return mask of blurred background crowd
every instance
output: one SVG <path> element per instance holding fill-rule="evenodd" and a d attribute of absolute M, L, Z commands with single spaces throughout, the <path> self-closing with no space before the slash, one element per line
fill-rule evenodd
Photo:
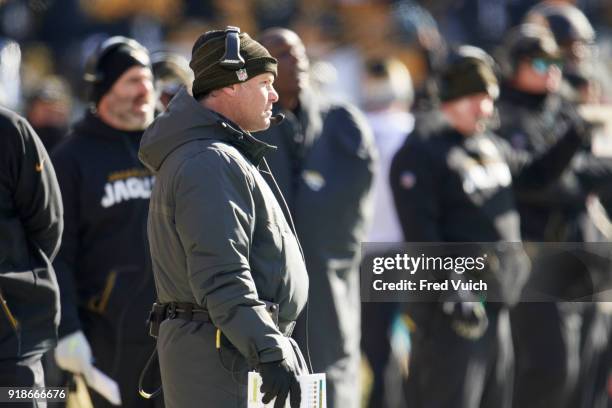
<path fill-rule="evenodd" d="M 363 106 L 363 88 L 358 85 L 364 63 L 368 58 L 394 56 L 408 67 L 416 90 L 421 88 L 445 44 L 472 44 L 491 52 L 510 27 L 517 25 L 536 1 L 530 0 L 397 0 L 307 0 L 252 0 L 230 1 L 203 0 L 199 1 L 177 0 L 136 1 L 130 0 L 4 0 L 0 7 L 0 36 L 2 43 L 1 94 L 2 104 L 25 112 L 42 86 L 51 83 L 56 84 L 53 98 L 61 98 L 68 110 L 57 108 L 51 120 L 60 122 L 79 106 L 82 72 L 86 59 L 103 39 L 113 35 L 123 35 L 136 39 L 151 51 L 173 51 L 188 58 L 195 38 L 206 30 L 232 24 L 254 34 L 270 26 L 291 27 L 301 36 L 313 63 L 312 73 L 315 80 L 334 96 Z M 579 0 L 574 2 L 586 15 L 595 29 L 600 61 L 609 67 L 612 30 L 612 4 L 603 0 Z M 609 77 L 602 80 L 609 87 Z"/>

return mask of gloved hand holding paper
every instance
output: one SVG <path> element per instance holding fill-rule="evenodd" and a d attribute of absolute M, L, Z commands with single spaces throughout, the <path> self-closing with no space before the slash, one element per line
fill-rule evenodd
<path fill-rule="evenodd" d="M 326 408 L 326 380 L 324 372 L 316 374 L 306 374 L 297 376 L 300 383 L 301 393 L 301 401 L 300 408 L 309 408 L 313 407 L 322 408 Z M 272 408 L 275 404 L 275 399 L 265 405 L 262 401 L 263 395 L 260 389 L 262 384 L 261 376 L 256 372 L 249 372 L 247 384 L 248 390 L 247 408 Z M 289 408 L 289 397 L 286 401 L 285 408 Z"/>
<path fill-rule="evenodd" d="M 82 375 L 89 387 L 96 391 L 114 405 L 121 405 L 121 398 L 119 388 L 115 381 L 93 366 L 92 362 L 93 358 L 90 346 L 82 331 L 78 331 L 60 339 L 54 353 L 57 364 L 61 369 L 68 371 L 72 373 Z"/>

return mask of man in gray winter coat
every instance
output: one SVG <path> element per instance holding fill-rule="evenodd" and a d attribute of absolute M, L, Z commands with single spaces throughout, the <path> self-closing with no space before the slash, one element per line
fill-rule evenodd
<path fill-rule="evenodd" d="M 156 182 L 151 198 L 148 229 L 158 300 L 163 305 L 158 346 L 165 406 L 176 408 L 200 406 L 223 408 L 246 407 L 247 397 L 246 372 L 256 367 L 262 378 L 264 403 L 276 398 L 275 408 L 284 407 L 288 394 L 292 408 L 300 407 L 300 388 L 296 375 L 306 371 L 304 361 L 295 342 L 288 337 L 307 299 L 308 279 L 298 243 L 277 200 L 259 170 L 263 155 L 271 147 L 251 136 L 250 132 L 267 129 L 272 121 L 272 104 L 279 98 L 272 85 L 276 75 L 277 62 L 264 47 L 232 26 L 223 31 L 208 31 L 194 43 L 190 65 L 195 75 L 192 96 L 184 89 L 173 99 L 166 112 L 159 116 L 143 137 L 138 157 L 156 174 Z"/>

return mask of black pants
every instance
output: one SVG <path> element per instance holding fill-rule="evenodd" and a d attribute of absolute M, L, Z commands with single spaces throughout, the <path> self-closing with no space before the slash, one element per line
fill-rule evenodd
<path fill-rule="evenodd" d="M 371 368 L 373 379 L 371 392 L 366 406 L 369 408 L 386 408 L 385 395 L 387 391 L 384 380 L 384 375 L 391 353 L 391 331 L 393 322 L 399 311 L 399 305 L 396 303 L 367 303 L 362 303 L 361 338 L 361 346 Z"/>
<path fill-rule="evenodd" d="M 592 303 L 584 303 L 581 348 L 580 376 L 576 392 L 571 407 L 590 408 L 607 408 L 612 405 L 608 392 L 608 381 L 612 372 L 612 345 L 611 341 L 612 329 L 612 316 L 600 310 L 596 304 Z"/>
<path fill-rule="evenodd" d="M 41 361 L 42 354 L 36 354 L 25 358 L 16 359 L 0 360 L 0 387 L 45 387 L 43 369 Z M 30 402 L 8 403 L 9 402 L 0 403 L 0 406 L 10 408 L 25 408 L 29 407 L 36 408 L 47 408 L 46 402 L 37 402 L 34 400 Z"/>
<path fill-rule="evenodd" d="M 580 373 L 582 318 L 582 304 L 562 303 L 523 303 L 516 306 L 511 316 L 516 358 L 516 384 L 514 392 L 514 408 L 547 408 L 551 407 L 562 408 L 576 408 L 571 401 L 576 392 Z"/>
<path fill-rule="evenodd" d="M 160 396 L 152 400 L 147 400 L 138 395 L 138 378 L 148 359 L 154 347 L 153 339 L 148 343 L 141 343 L 115 342 L 116 336 L 101 333 L 97 331 L 91 331 L 88 335 L 88 339 L 91 345 L 95 366 L 108 375 L 119 384 L 123 408 L 155 408 L 163 406 L 163 397 Z M 146 391 L 150 392 L 161 385 L 159 366 L 157 362 L 151 366 L 145 379 Z M 95 408 L 116 408 L 105 399 L 94 391 L 90 389 L 90 395 Z"/>
<path fill-rule="evenodd" d="M 607 390 L 612 360 L 612 349 L 609 344 L 612 331 L 612 322 L 609 316 L 598 311 L 595 304 L 585 303 L 528 303 L 518 305 L 512 313 L 512 321 L 516 358 L 517 374 L 514 401 L 514 407 L 519 408 L 607 408 L 609 399 Z"/>
<path fill-rule="evenodd" d="M 512 399 L 513 363 L 513 353 L 508 309 L 488 307 L 489 326 L 483 336 L 477 340 L 470 340 L 458 336 L 451 327 L 449 317 L 442 312 L 440 304 L 432 304 L 433 310 L 429 321 L 417 328 L 412 337 L 412 349 L 406 399 L 410 408 L 510 408 Z"/>

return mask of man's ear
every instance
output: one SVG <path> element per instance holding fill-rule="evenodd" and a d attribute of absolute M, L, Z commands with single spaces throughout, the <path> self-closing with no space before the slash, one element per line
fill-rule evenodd
<path fill-rule="evenodd" d="M 234 84 L 221 88 L 221 91 L 229 96 L 235 96 L 237 89 L 238 84 Z"/>

